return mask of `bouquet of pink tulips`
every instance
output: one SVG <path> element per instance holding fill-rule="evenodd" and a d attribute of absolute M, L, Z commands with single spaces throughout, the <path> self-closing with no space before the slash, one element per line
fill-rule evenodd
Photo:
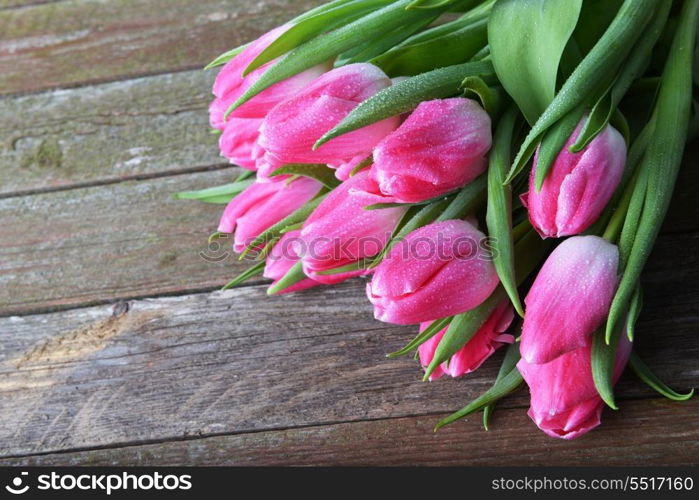
<path fill-rule="evenodd" d="M 214 237 L 232 234 L 234 250 L 255 263 L 227 286 L 260 274 L 272 280 L 269 294 L 280 294 L 365 276 L 367 295 L 378 321 L 419 326 L 416 336 L 390 358 L 416 351 L 426 380 L 462 376 L 475 370 L 499 348 L 507 349 L 493 388 L 440 423 L 437 428 L 482 409 L 485 427 L 497 401 L 527 383 L 531 394 L 530 417 L 541 430 L 554 437 L 572 439 L 599 425 L 604 404 L 616 409 L 613 387 L 628 363 L 644 382 L 669 398 L 682 401 L 693 395 L 676 393 L 656 377 L 633 351 L 634 326 L 643 302 L 640 277 L 669 204 L 686 141 L 699 130 L 693 86 L 699 84 L 699 0 L 335 0 L 307 12 L 250 43 L 219 56 L 209 67 L 221 66 L 213 88 L 209 122 L 219 135 L 220 154 L 245 170 L 233 183 L 196 192 L 179 193 L 178 197 L 227 204 Z"/>

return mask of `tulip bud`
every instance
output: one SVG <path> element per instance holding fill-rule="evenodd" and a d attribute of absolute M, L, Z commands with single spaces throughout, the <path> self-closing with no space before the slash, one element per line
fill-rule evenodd
<path fill-rule="evenodd" d="M 323 75 L 298 94 L 275 107 L 266 117 L 262 125 L 259 143 L 265 153 L 258 161 L 258 172 L 265 177 L 281 165 L 295 163 L 320 163 L 338 169 L 337 176 L 343 180 L 347 179 L 351 170 L 363 160 L 370 156 L 375 145 L 399 125 L 399 117 L 392 117 L 340 136 L 313 150 L 314 143 L 343 119 L 361 102 L 391 85 L 390 79 L 377 67 L 370 64 L 360 63 L 340 67 Z"/>
<path fill-rule="evenodd" d="M 219 147 L 223 156 L 229 159 L 231 163 L 246 169 L 255 171 L 256 167 L 253 155 L 259 134 L 259 130 L 262 120 L 253 118 L 230 118 L 227 123 L 225 128 L 219 139 Z"/>
<path fill-rule="evenodd" d="M 575 143 L 582 128 L 582 121 L 555 160 L 543 183 L 541 190 L 537 192 L 535 186 L 535 173 L 538 160 L 538 150 L 535 158 L 529 181 L 529 192 L 522 195 L 523 204 L 528 208 L 531 223 L 543 237 L 557 237 L 580 234 L 597 220 L 616 189 L 621 179 L 626 159 L 626 144 L 620 133 L 609 125 L 579 153 L 571 153 L 568 148 Z"/>
<path fill-rule="evenodd" d="M 220 221 L 218 231 L 224 233 L 235 233 L 233 249 L 239 253 L 243 252 L 247 245 L 264 231 L 290 214 L 312 199 L 320 190 L 322 186 L 319 182 L 309 178 L 302 177 L 289 182 L 285 179 L 275 180 L 274 182 L 254 183 L 230 202 L 225 209 Z"/>
<path fill-rule="evenodd" d="M 598 394 L 594 384 L 591 366 L 592 339 L 588 339 L 584 346 L 568 352 L 545 364 L 532 364 L 523 359 L 519 361 L 517 367 L 530 388 L 531 398 L 530 408 L 528 414 L 540 429 L 550 436 L 565 439 L 574 439 L 599 425 L 604 402 Z M 617 351 L 613 376 L 614 384 L 619 379 L 628 361 L 632 346 L 626 335 L 621 335 Z"/>
<path fill-rule="evenodd" d="M 513 310 L 507 301 L 499 305 L 471 339 L 446 362 L 437 367 L 429 377 L 430 381 L 435 380 L 447 374 L 455 378 L 477 370 L 500 346 L 514 342 L 514 336 L 502 333 L 509 327 L 513 319 Z M 431 363 L 437 348 L 448 327 L 446 327 L 434 336 L 419 346 L 418 351 L 420 362 L 423 368 L 427 368 Z M 426 322 L 420 325 L 421 332 L 432 323 Z"/>
<path fill-rule="evenodd" d="M 399 202 L 414 203 L 434 198 L 454 190 L 468 183 L 484 171 L 487 163 L 484 156 L 491 147 L 491 119 L 477 102 L 463 97 L 422 102 L 400 127 L 385 138 L 374 150 L 374 164 L 372 171 L 380 186 L 382 193 L 395 197 Z"/>
<path fill-rule="evenodd" d="M 334 274 L 327 274 L 338 268 L 350 265 L 379 254 L 388 241 L 395 227 L 407 209 L 400 207 L 371 210 L 364 210 L 368 205 L 394 201 L 379 194 L 377 185 L 370 177 L 368 171 L 362 171 L 343 183 L 329 194 L 306 220 L 300 234 L 301 240 L 297 242 L 297 253 L 302 256 L 303 269 L 306 275 L 321 283 L 334 284 L 365 273 L 364 267 Z"/>
<path fill-rule="evenodd" d="M 539 272 L 525 300 L 526 312 L 523 324 L 520 350 L 523 358 L 529 363 L 547 363 L 564 354 L 587 345 L 593 333 L 607 316 L 618 282 L 618 270 L 619 252 L 616 246 L 597 236 L 576 236 L 563 241 L 550 255 Z"/>
<path fill-rule="evenodd" d="M 486 236 L 470 223 L 463 220 L 449 220 L 428 225 L 414 231 L 392 248 L 375 271 L 372 281 L 367 285 L 367 295 L 374 307 L 375 318 L 381 321 L 399 324 L 415 324 L 461 313 L 476 307 L 492 294 L 498 283 L 498 278 L 489 253 L 483 246 Z"/>
<path fill-rule="evenodd" d="M 299 255 L 295 252 L 293 241 L 300 238 L 300 230 L 296 230 L 285 233 L 282 237 L 275 245 L 272 249 L 266 260 L 263 276 L 274 281 L 273 285 L 277 284 L 290 270 L 300 259 Z M 307 278 L 275 293 L 277 294 L 284 294 L 299 291 L 319 285 L 321 283 L 309 278 Z"/>
<path fill-rule="evenodd" d="M 223 130 L 225 126 L 224 114 L 231 105 L 272 65 L 277 61 L 271 61 L 251 72 L 243 78 L 242 74 L 252 61 L 280 36 L 292 26 L 288 24 L 274 29 L 254 41 L 239 54 L 223 66 L 216 78 L 213 88 L 214 100 L 210 106 L 210 122 L 212 127 Z M 316 66 L 278 83 L 266 89 L 233 111 L 230 116 L 242 118 L 262 118 L 278 103 L 294 95 L 312 81 L 330 68 L 329 64 Z"/>

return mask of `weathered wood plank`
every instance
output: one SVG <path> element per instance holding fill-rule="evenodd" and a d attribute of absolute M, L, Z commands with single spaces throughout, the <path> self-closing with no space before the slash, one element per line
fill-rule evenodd
<path fill-rule="evenodd" d="M 489 387 L 499 364 L 499 355 L 466 379 L 420 383 L 420 369 L 413 359 L 387 360 L 384 354 L 399 347 L 415 334 L 412 328 L 387 325 L 374 321 L 359 280 L 341 285 L 283 297 L 266 298 L 262 285 L 223 292 L 134 301 L 127 308 L 122 304 L 70 310 L 51 314 L 0 319 L 0 404 L 4 418 L 0 419 L 0 455 L 12 455 L 253 431 L 454 411 Z M 657 322 L 642 320 L 639 326 L 640 352 L 659 374 L 680 389 L 697 385 L 696 299 L 692 307 L 656 308 L 651 300 L 643 316 Z M 618 388 L 620 398 L 649 397 L 652 393 L 629 375 Z M 527 405 L 525 391 L 507 400 L 504 406 Z M 682 299 L 682 289 L 671 292 Z M 669 324 L 662 336 L 656 333 Z"/>
<path fill-rule="evenodd" d="M 0 172 L 2 176 L 0 195 L 86 183 L 107 182 L 140 175 L 161 174 L 187 169 L 226 163 L 218 154 L 217 137 L 209 132 L 207 108 L 214 74 L 198 70 L 130 80 L 75 89 L 61 90 L 0 100 Z"/>
<path fill-rule="evenodd" d="M 104 186 L 53 192 L 30 196 L 0 199 L 0 315 L 4 315 L 128 297 L 197 290 L 221 285 L 250 264 L 238 262 L 234 256 L 217 263 L 204 260 L 198 253 L 206 248 L 206 238 L 216 227 L 222 206 L 175 200 L 171 195 L 177 191 L 200 188 L 231 182 L 238 169 L 227 168 L 222 170 L 141 181 L 132 181 Z"/>
<path fill-rule="evenodd" d="M 463 399 L 484 389 L 485 374 L 493 376 L 494 365 L 467 384 L 421 384 L 417 365 L 410 358 L 390 363 L 384 356 L 387 350 L 405 341 L 412 333 L 410 328 L 397 328 L 374 321 L 360 284 L 356 282 L 337 287 L 267 300 L 263 287 L 250 287 L 224 292 L 135 301 L 126 313 L 114 318 L 112 307 L 104 306 L 45 315 L 0 319 L 0 345 L 2 350 L 0 406 L 7 417 L 0 422 L 0 446 L 2 455 L 167 438 L 264 429 L 441 411 L 457 407 Z"/>
<path fill-rule="evenodd" d="M 265 31 L 288 20 L 300 12 L 319 4 L 320 0 L 264 0 L 253 2 L 238 0 L 121 0 L 117 2 L 93 0 L 66 0 L 56 3 L 39 4 L 34 7 L 0 10 L 0 94 L 32 91 L 199 67 L 203 66 L 220 53 L 255 38 Z"/>
<path fill-rule="evenodd" d="M 221 466 L 234 465 L 408 466 L 412 465 L 435 466 L 546 466 L 578 466 L 699 465 L 699 428 L 695 425 L 699 404 L 696 399 L 685 403 L 674 403 L 660 400 L 630 401 L 622 403 L 620 412 L 606 411 L 600 428 L 572 442 L 551 439 L 537 430 L 522 409 L 504 409 L 496 414 L 494 425 L 490 432 L 481 431 L 479 415 L 445 428 L 436 433 L 431 432 L 433 425 L 443 415 L 412 417 L 233 435 L 158 444 L 57 454 L 0 460 L 1 465 L 61 466 L 66 465 L 144 466 L 197 465 Z"/>
<path fill-rule="evenodd" d="M 25 7 L 55 2 L 61 1 L 63 0 L 0 0 L 0 9 L 5 9 L 21 7 Z"/>

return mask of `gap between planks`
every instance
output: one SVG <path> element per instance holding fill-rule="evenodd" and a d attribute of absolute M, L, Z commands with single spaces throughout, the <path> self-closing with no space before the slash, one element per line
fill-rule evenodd
<path fill-rule="evenodd" d="M 143 466 L 186 465 L 438 465 L 585 465 L 692 465 L 699 462 L 697 430 L 683 430 L 684 424 L 691 423 L 697 402 L 671 403 L 659 399 L 626 405 L 627 415 L 605 413 L 602 426 L 572 442 L 551 438 L 538 431 L 520 408 L 502 409 L 495 413 L 491 431 L 485 432 L 479 426 L 480 415 L 453 424 L 433 434 L 430 427 L 444 414 L 434 414 L 299 427 L 257 432 L 182 439 L 141 444 L 134 444 L 1 458 L 0 465 L 139 465 Z M 633 430 L 640 424 L 657 427 L 657 431 L 640 435 Z M 672 444 L 684 440 L 690 445 L 677 448 Z M 670 421 L 675 422 L 680 418 L 679 426 L 668 425 Z"/>
<path fill-rule="evenodd" d="M 47 187 L 28 190 L 5 193 L 0 193 L 0 199 L 14 198 L 27 196 L 31 196 L 77 189 L 89 188 L 113 185 L 133 181 L 143 181 L 189 174 L 209 172 L 230 169 L 235 166 L 228 163 L 223 163 L 219 164 L 191 167 L 185 167 L 180 169 L 149 173 L 137 174 L 116 178 L 106 178 L 99 180 L 53 187 Z"/>
<path fill-rule="evenodd" d="M 151 439 L 117 442 L 108 445 L 79 447 L 67 449 L 48 450 L 36 453 L 0 455 L 0 467 L 4 461 L 10 459 L 40 457 L 50 455 L 67 455 L 76 453 L 106 450 L 104 451 L 172 443 L 178 443 L 219 438 L 283 432 L 292 430 L 315 429 L 326 428 L 341 425 L 347 425 L 396 421 L 407 419 L 420 419 L 433 418 L 435 425 L 440 419 L 450 415 L 437 411 L 402 415 L 391 417 L 364 418 L 353 420 L 348 419 L 333 421 L 313 422 L 289 426 L 271 427 L 260 429 L 253 429 L 234 432 L 207 433 L 188 436 L 165 436 L 155 439 Z M 626 397 L 617 397 L 616 401 L 623 404 L 630 402 L 646 402 L 650 404 L 656 402 L 671 403 L 668 399 L 649 394 Z M 509 413 L 513 411 L 526 409 L 530 405 L 519 402 L 512 404 L 507 404 L 507 397 L 497 405 L 496 411 Z M 458 424 L 470 419 L 478 420 L 482 415 L 480 411 L 454 422 Z M 610 409 L 605 407 L 604 411 L 607 416 L 611 413 Z M 496 433 L 497 425 L 491 425 L 491 429 Z M 673 402 L 679 405 L 685 402 Z M 522 386 L 518 391 L 525 390 Z M 481 426 L 480 430 L 487 432 Z"/>
<path fill-rule="evenodd" d="M 50 3 L 58 3 L 66 0 L 4 0 L 0 0 L 0 11 L 12 10 L 16 10 L 44 5 Z"/>
<path fill-rule="evenodd" d="M 0 9 L 0 29 L 5 36 L 0 42 L 0 92 L 10 95 L 44 89 L 67 88 L 71 86 L 202 67 L 219 54 L 249 41 L 305 11 L 320 4 L 322 0 L 261 0 L 257 2 L 209 0 L 134 0 L 114 2 L 92 2 L 88 0 L 76 0 L 69 2 L 53 2 L 37 4 L 32 8 Z"/>
<path fill-rule="evenodd" d="M 396 420 L 406 418 L 426 418 L 442 416 L 444 412 L 427 412 L 411 415 L 403 415 L 396 417 L 389 417 L 369 418 L 357 420 L 342 420 L 322 422 L 315 422 L 290 426 L 273 427 L 262 429 L 254 429 L 235 432 L 225 432 L 204 434 L 188 436 L 165 436 L 157 439 L 119 442 L 107 445 L 80 447 L 68 449 L 47 450 L 42 452 L 12 455 L 0 455 L 0 467 L 2 462 L 8 459 L 39 457 L 50 455 L 65 455 L 80 452 L 88 452 L 102 450 L 116 450 L 126 448 L 172 443 L 176 443 L 235 436 L 243 436 L 268 433 L 282 432 L 292 430 L 310 429 L 366 422 L 378 422 Z M 527 406 L 521 405 L 506 406 L 504 409 L 512 410 L 526 408 Z M 439 421 L 435 417 L 435 422 Z"/>

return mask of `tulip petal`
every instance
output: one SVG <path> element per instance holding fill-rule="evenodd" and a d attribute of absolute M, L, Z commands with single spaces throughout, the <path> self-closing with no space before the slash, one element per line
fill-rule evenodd
<path fill-rule="evenodd" d="M 521 354 L 529 363 L 546 363 L 565 353 L 586 345 L 595 329 L 602 323 L 607 314 L 617 285 L 618 251 L 617 247 L 596 236 L 576 236 L 563 242 L 551 253 L 534 282 L 525 300 L 526 311 L 522 334 Z"/>
<path fill-rule="evenodd" d="M 409 203 L 418 202 L 439 196 L 464 185 L 482 173 L 486 167 L 485 155 L 492 144 L 490 117 L 475 101 L 463 98 L 452 98 L 422 102 L 399 128 L 387 136 L 375 149 L 373 172 L 384 194 L 395 197 L 399 201 Z"/>
<path fill-rule="evenodd" d="M 486 237 L 466 220 L 450 220 L 428 225 L 414 231 L 393 247 L 376 269 L 367 295 L 374 306 L 375 317 L 379 320 L 398 324 L 412 324 L 461 313 L 477 306 L 490 296 L 497 285 L 498 278 L 491 260 L 481 252 L 481 243 Z"/>

